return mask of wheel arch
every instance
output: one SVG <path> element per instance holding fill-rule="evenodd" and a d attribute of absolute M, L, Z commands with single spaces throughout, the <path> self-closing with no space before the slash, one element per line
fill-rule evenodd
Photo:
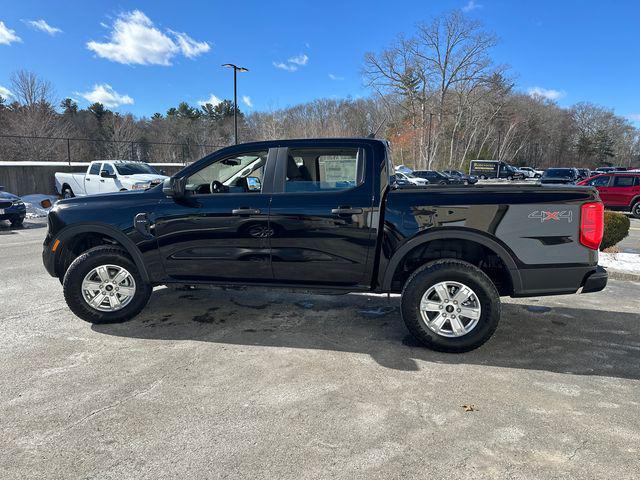
<path fill-rule="evenodd" d="M 66 227 L 59 232 L 55 237 L 56 240 L 60 240 L 60 244 L 63 248 L 56 251 L 56 256 L 54 260 L 54 265 L 56 265 L 56 272 L 61 260 L 61 253 L 65 246 L 72 242 L 74 238 L 81 236 L 92 235 L 107 237 L 111 239 L 124 249 L 134 262 L 139 271 L 141 276 L 145 281 L 149 282 L 149 276 L 142 254 L 134 242 L 121 231 L 109 225 L 90 223 L 92 224 L 78 224 Z"/>
<path fill-rule="evenodd" d="M 391 291 L 394 278 L 399 268 L 407 257 L 418 248 L 426 246 L 429 243 L 440 240 L 454 240 L 475 243 L 489 250 L 497 256 L 503 263 L 509 276 L 511 283 L 511 287 L 514 292 L 520 291 L 522 287 L 522 283 L 517 265 L 513 256 L 506 247 L 502 245 L 497 241 L 483 234 L 468 230 L 460 230 L 448 228 L 434 230 L 427 230 L 415 236 L 403 244 L 394 254 L 391 258 L 385 270 L 382 282 L 382 291 Z"/>

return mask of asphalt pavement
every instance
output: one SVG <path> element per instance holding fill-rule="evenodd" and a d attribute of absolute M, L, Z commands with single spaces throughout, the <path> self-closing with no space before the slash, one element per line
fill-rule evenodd
<path fill-rule="evenodd" d="M 613 280 L 605 291 L 594 294 L 524 299 L 504 299 L 502 320 L 494 337 L 479 350 L 459 355 L 436 353 L 417 346 L 400 320 L 398 297 L 367 295 L 321 296 L 278 291 L 209 289 L 193 290 L 156 289 L 146 310 L 133 321 L 117 325 L 92 326 L 75 317 L 65 305 L 60 284 L 44 272 L 40 255 L 45 223 L 29 222 L 23 230 L 0 230 L 0 478 L 98 478 L 102 479 L 215 478 L 303 479 L 307 478 L 638 479 L 640 458 L 640 284 Z"/>

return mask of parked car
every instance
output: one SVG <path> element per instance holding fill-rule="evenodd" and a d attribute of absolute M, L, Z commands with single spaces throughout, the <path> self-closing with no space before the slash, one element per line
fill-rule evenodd
<path fill-rule="evenodd" d="M 579 181 L 587 179 L 591 177 L 592 175 L 591 171 L 589 169 L 585 168 L 578 168 L 578 175 Z"/>
<path fill-rule="evenodd" d="M 430 184 L 437 185 L 463 184 L 463 180 L 456 177 L 453 177 L 437 171 L 431 170 L 417 170 L 412 173 L 417 176 L 427 180 Z"/>
<path fill-rule="evenodd" d="M 578 170 L 575 168 L 548 168 L 544 173 L 540 179 L 541 184 L 575 184 L 579 179 Z"/>
<path fill-rule="evenodd" d="M 390 185 L 401 186 L 399 187 L 410 186 L 416 186 L 416 183 L 409 181 L 409 179 L 405 176 L 399 176 L 398 177 L 397 172 L 390 176 Z M 423 183 L 422 185 L 428 185 L 429 181 L 422 179 L 420 179 L 427 183 Z"/>
<path fill-rule="evenodd" d="M 143 190 L 159 184 L 168 177 L 160 173 L 152 166 L 143 162 L 125 161 L 93 161 L 87 168 L 86 173 L 77 173 L 55 172 L 55 183 L 56 191 L 64 198 L 130 190 Z"/>
<path fill-rule="evenodd" d="M 415 173 L 406 173 L 396 170 L 395 175 L 396 180 L 399 181 L 405 182 L 408 184 L 423 186 L 427 185 L 431 182 L 420 177 L 415 175 Z"/>
<path fill-rule="evenodd" d="M 540 170 L 530 167 L 519 167 L 518 170 L 519 170 L 524 174 L 526 178 L 539 178 L 542 176 L 543 172 L 544 171 Z"/>
<path fill-rule="evenodd" d="M 467 184 L 472 185 L 478 182 L 478 178 L 474 176 L 463 174 L 465 173 L 455 170 L 446 170 L 442 173 L 461 180 L 463 184 Z"/>
<path fill-rule="evenodd" d="M 625 167 L 613 166 L 609 166 L 607 167 L 599 167 L 592 173 L 607 173 L 621 171 L 625 171 L 628 169 Z"/>
<path fill-rule="evenodd" d="M 613 173 L 597 175 L 579 183 L 579 185 L 591 186 L 596 188 L 606 208 L 614 210 L 630 211 L 636 218 L 640 218 L 640 172 L 636 173 L 628 172 L 611 172 Z"/>
<path fill-rule="evenodd" d="M 472 160 L 470 163 L 470 170 L 469 174 L 477 177 L 481 179 L 500 178 L 511 180 L 525 179 L 524 174 L 514 167 L 502 161 L 494 160 Z"/>
<path fill-rule="evenodd" d="M 257 142 L 220 149 L 187 167 L 157 187 L 126 194 L 110 194 L 60 200 L 50 211 L 42 258 L 47 272 L 62 280 L 66 304 L 79 317 L 91 323 L 121 322 L 136 316 L 146 305 L 154 286 L 167 284 L 262 285 L 339 293 L 352 292 L 401 293 L 401 315 L 412 334 L 427 347 L 448 352 L 464 352 L 480 346 L 493 334 L 500 318 L 500 295 L 519 297 L 599 291 L 607 285 L 607 272 L 596 263 L 603 230 L 603 207 L 593 187 L 488 185 L 469 194 L 468 188 L 392 188 L 388 181 L 393 173 L 387 141 L 360 138 L 287 140 Z M 233 185 L 225 185 L 225 179 L 244 170 L 250 164 L 252 170 Z"/>
<path fill-rule="evenodd" d="M 22 199 L 18 196 L 5 191 L 4 192 L 4 187 L 0 186 L 0 221 L 4 220 L 8 220 L 12 227 L 18 227 L 22 225 L 26 216 L 26 206 Z"/>

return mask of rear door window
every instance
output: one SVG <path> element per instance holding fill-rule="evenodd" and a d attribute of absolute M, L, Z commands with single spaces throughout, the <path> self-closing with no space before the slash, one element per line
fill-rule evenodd
<path fill-rule="evenodd" d="M 358 148 L 293 148 L 288 150 L 286 166 L 285 192 L 317 192 L 346 190 L 360 185 L 364 178 L 364 156 Z"/>
<path fill-rule="evenodd" d="M 615 177 L 614 178 L 614 184 L 612 184 L 616 187 L 632 187 L 634 184 L 634 177 L 632 176 L 617 176 Z"/>
<path fill-rule="evenodd" d="M 101 166 L 101 163 L 92 163 L 89 172 L 90 175 L 99 175 Z"/>

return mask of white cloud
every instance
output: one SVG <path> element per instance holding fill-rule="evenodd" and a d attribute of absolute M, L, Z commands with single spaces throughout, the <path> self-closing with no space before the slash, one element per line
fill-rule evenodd
<path fill-rule="evenodd" d="M 253 105 L 252 101 L 250 97 L 246 95 L 243 95 L 242 98 L 243 103 L 248 107 L 252 109 Z"/>
<path fill-rule="evenodd" d="M 43 19 L 37 20 L 29 20 L 24 22 L 33 28 L 41 31 L 51 36 L 54 36 L 59 33 L 63 33 L 61 29 L 54 27 L 50 25 Z"/>
<path fill-rule="evenodd" d="M 280 69 L 291 72 L 298 70 L 298 67 L 295 65 L 287 64 L 283 62 L 277 62 L 273 61 L 273 66 L 279 69 Z"/>
<path fill-rule="evenodd" d="M 329 73 L 328 76 L 331 80 L 336 81 L 340 81 L 344 80 L 344 77 L 335 75 L 336 74 Z"/>
<path fill-rule="evenodd" d="M 475 0 L 469 0 L 461 9 L 465 12 L 469 12 L 478 9 L 480 9 L 484 6 L 476 3 Z"/>
<path fill-rule="evenodd" d="M 122 105 L 126 105 L 133 104 L 134 102 L 133 98 L 127 95 L 122 95 L 117 92 L 108 84 L 96 84 L 92 91 L 83 93 L 77 92 L 76 93 L 92 103 L 98 102 L 109 108 L 113 108 Z"/>
<path fill-rule="evenodd" d="M 121 13 L 115 21 L 110 32 L 109 41 L 105 42 L 89 41 L 86 48 L 93 51 L 99 56 L 115 62 L 126 64 L 157 65 L 169 66 L 174 57 L 181 54 L 189 58 L 193 58 L 210 50 L 210 45 L 206 42 L 199 42 L 193 39 L 186 34 L 169 30 L 165 33 L 158 29 L 150 19 L 140 10 Z"/>
<path fill-rule="evenodd" d="M 170 31 L 175 36 L 175 40 L 177 43 L 181 51 L 186 57 L 190 58 L 194 58 L 201 54 L 209 51 L 211 47 L 207 42 L 199 42 L 195 40 L 190 37 L 185 33 Z"/>
<path fill-rule="evenodd" d="M 296 65 L 303 66 L 307 65 L 309 58 L 306 54 L 302 54 L 289 58 L 288 62 Z"/>
<path fill-rule="evenodd" d="M 8 89 L 6 87 L 0 86 L 0 97 L 2 97 L 5 99 L 9 99 L 7 98 L 13 96 L 12 92 Z"/>
<path fill-rule="evenodd" d="M 215 106 L 222 102 L 222 100 L 215 95 L 210 93 L 210 97 L 207 99 L 198 101 L 198 104 L 202 106 L 206 105 L 208 103 L 214 106 Z"/>
<path fill-rule="evenodd" d="M 298 55 L 290 58 L 285 62 L 272 62 L 273 66 L 279 69 L 291 72 L 297 71 L 299 67 L 302 67 L 307 65 L 309 58 L 306 54 L 302 53 Z"/>
<path fill-rule="evenodd" d="M 541 87 L 535 86 L 537 87 L 532 87 L 528 89 L 529 96 L 536 98 L 536 97 L 541 98 L 548 100 L 557 100 L 566 96 L 566 92 L 552 89 L 546 89 Z"/>
<path fill-rule="evenodd" d="M 0 44 L 9 45 L 14 42 L 22 42 L 21 38 L 15 34 L 15 31 L 9 28 L 5 25 L 3 21 L 0 21 Z"/>

